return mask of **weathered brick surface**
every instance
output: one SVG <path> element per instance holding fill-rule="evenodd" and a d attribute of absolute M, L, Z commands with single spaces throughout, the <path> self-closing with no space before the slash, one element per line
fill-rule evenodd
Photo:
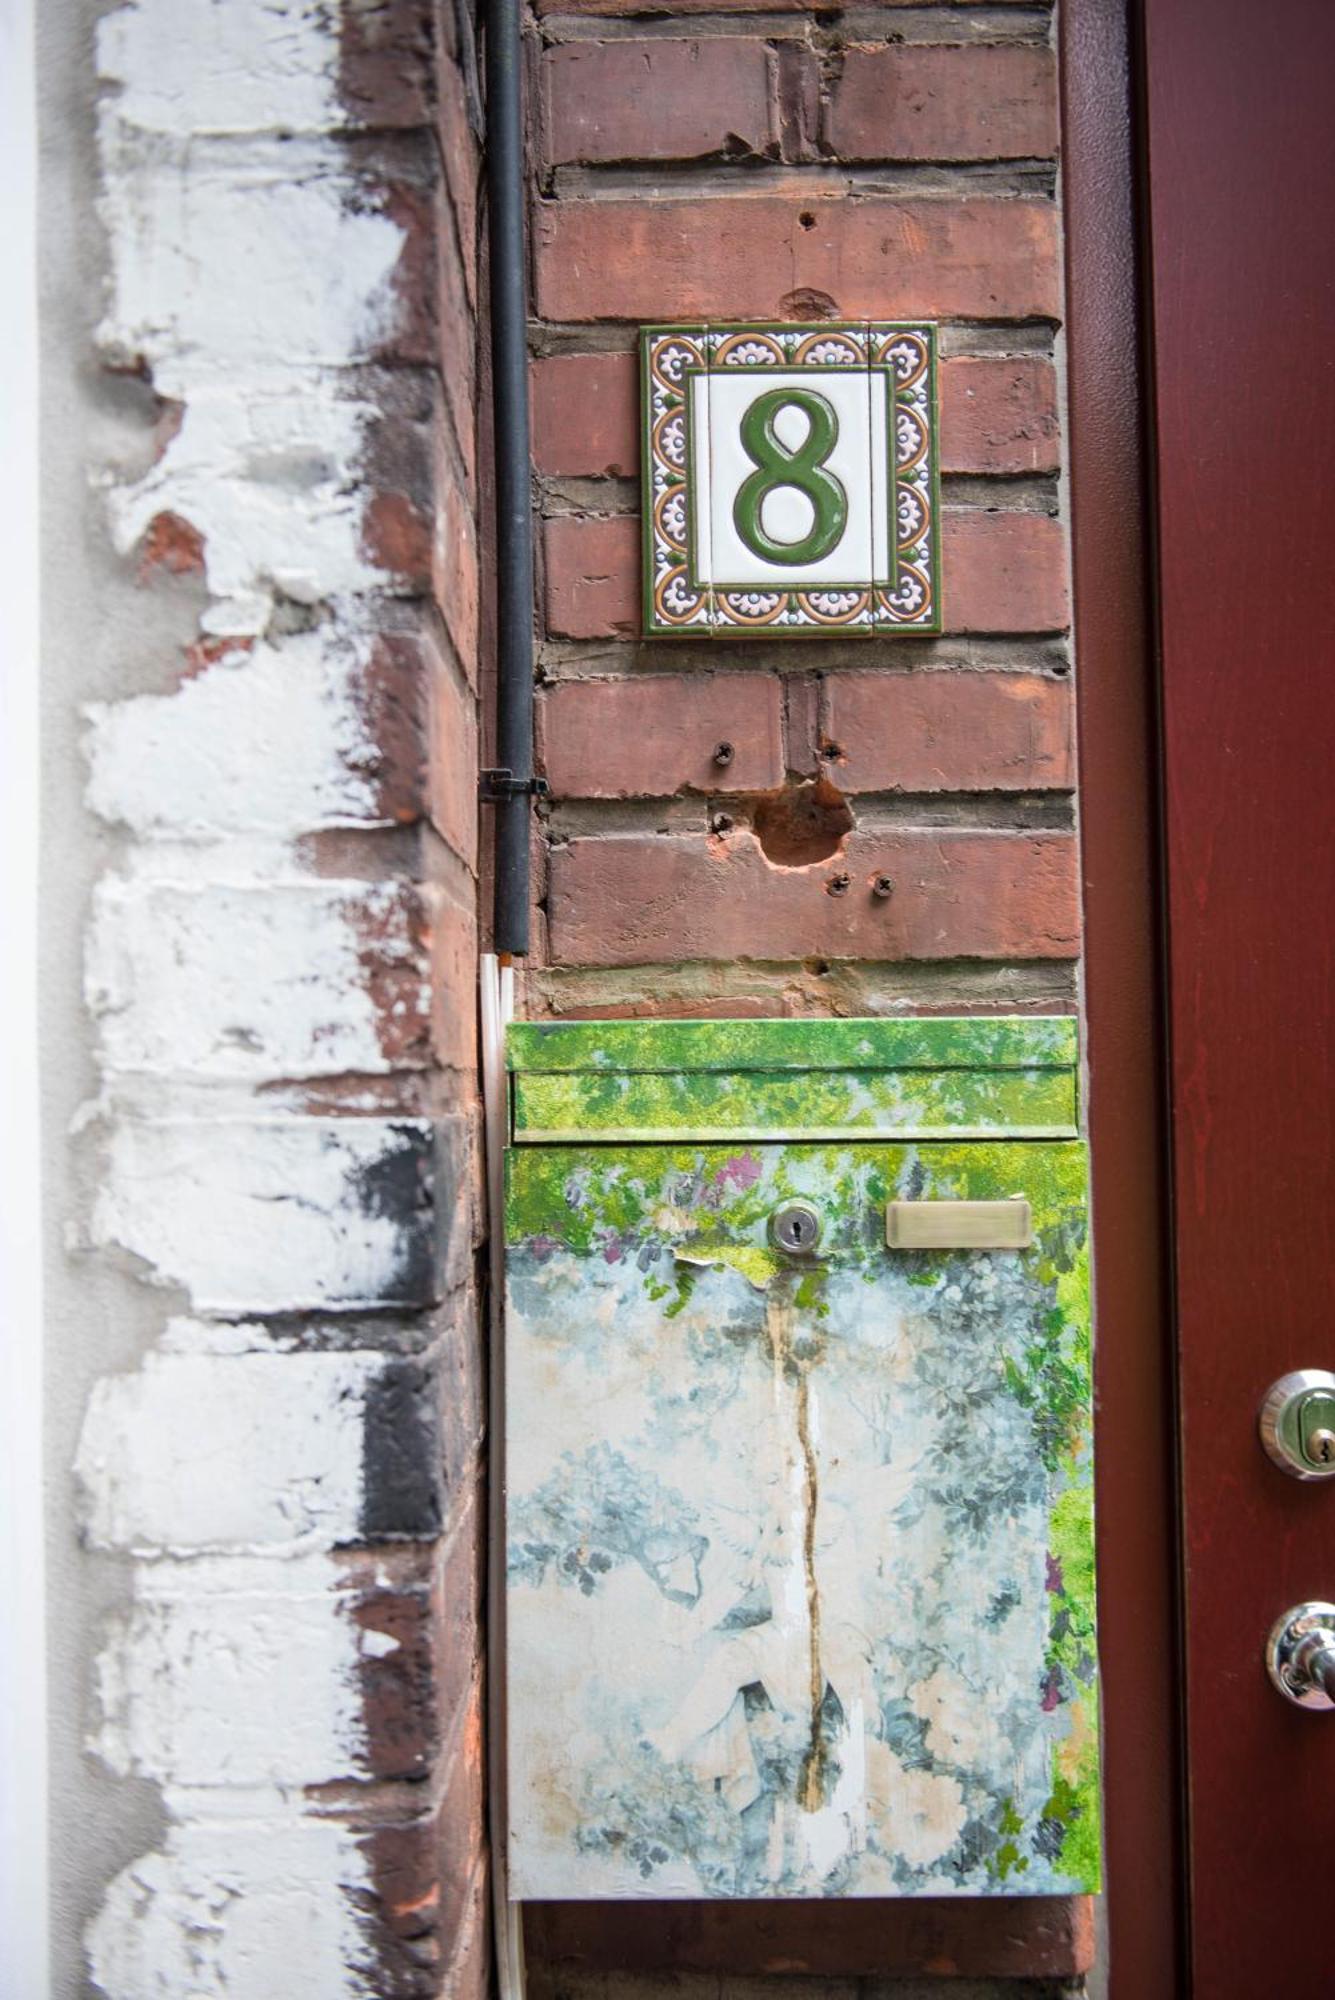
<path fill-rule="evenodd" d="M 474 697 L 441 648 L 432 648 L 427 692 L 429 761 L 428 766 L 428 793 L 430 817 L 437 831 L 468 868 L 476 868 L 478 849 L 477 771 L 479 766 L 477 713 Z"/>
<path fill-rule="evenodd" d="M 763 790 L 782 781 L 781 684 L 772 673 L 700 673 L 689 676 L 665 675 L 615 681 L 567 682 L 545 692 L 539 700 L 541 763 L 557 797 L 620 798 L 639 796 L 665 797 L 677 791 L 718 792 Z"/>
<path fill-rule="evenodd" d="M 441 2000 L 485 2000 L 491 1989 L 491 1960 L 492 1954 L 488 1871 L 485 1859 L 478 1867 L 468 1885 L 466 1908 L 449 1962 L 439 1989 Z"/>
<path fill-rule="evenodd" d="M 1055 368 L 1044 357 L 951 357 L 939 363 L 940 463 L 946 473 L 1015 474 L 1055 471 L 1061 461 Z M 639 363 L 630 352 L 545 357 L 532 370 L 534 457 L 538 471 L 549 476 L 636 476 L 639 468 Z"/>
<path fill-rule="evenodd" d="M 539 697 L 541 756 L 554 796 L 575 798 L 661 798 L 680 791 L 715 793 L 762 791 L 782 783 L 785 762 L 803 771 L 823 770 L 844 793 L 1028 791 L 1070 788 L 1074 782 L 1073 705 L 1070 681 L 1031 674 L 934 671 L 904 673 L 846 670 L 827 674 L 822 681 L 823 728 L 805 728 L 803 676 L 781 681 L 768 671 L 670 674 L 561 683 Z M 780 729 L 785 694 L 788 708 L 786 757 Z M 721 744 L 732 753 L 721 766 L 715 756 Z"/>
<path fill-rule="evenodd" d="M 477 525 L 472 503 L 457 479 L 446 478 L 438 484 L 433 560 L 434 595 L 444 618 L 457 656 L 471 685 L 476 686 L 478 669 L 478 629 L 480 588 Z"/>
<path fill-rule="evenodd" d="M 392 0 L 373 9 L 351 6 L 340 11 L 341 42 L 340 95 L 350 120 L 365 127 L 408 128 L 429 125 L 431 117 L 435 9 L 429 0 Z"/>
<path fill-rule="evenodd" d="M 113 1341 L 128 1356 L 158 1332 L 135 1372 L 91 1383 L 81 1449 L 90 1552 L 116 1550 L 122 1580 L 88 1577 L 88 1602 L 125 1601 L 100 1640 L 97 1734 L 114 1772 L 177 1790 L 178 1805 L 114 1882 L 87 1868 L 89 1980 L 107 1994 L 246 1987 L 260 1964 L 279 1986 L 482 2000 L 487 1964 L 480 1688 L 482 1355 L 477 1278 L 480 1232 L 475 905 L 479 563 L 475 492 L 477 161 L 465 13 L 419 0 L 285 7 L 240 0 L 181 24 L 163 65 L 160 8 L 128 0 L 99 42 L 99 164 L 111 279 L 99 340 L 112 365 L 155 381 L 172 402 L 111 465 L 92 427 L 89 468 L 108 505 L 108 548 L 86 601 L 130 630 L 135 576 L 174 616 L 145 618 L 140 652 L 102 683 L 95 808 L 136 850 L 98 889 L 88 977 L 107 1105 L 85 1235 L 152 1286 Z M 205 1457 L 181 1441 L 204 1411 Z"/>
<path fill-rule="evenodd" d="M 772 146 L 770 66 L 766 44 L 758 38 L 712 36 L 696 40 L 627 40 L 569 43 L 548 51 L 543 64 L 548 157 L 551 163 L 686 159 L 715 154 L 764 153 Z"/>
<path fill-rule="evenodd" d="M 1028 674 L 927 671 L 904 674 L 853 671 L 830 674 L 824 684 L 827 741 L 840 752 L 828 767 L 835 784 L 848 793 L 899 791 L 915 793 L 1067 789 L 1074 783 L 1072 694 L 1069 682 Z"/>
<path fill-rule="evenodd" d="M 533 0 L 538 16 L 579 14 L 614 17 L 624 15 L 646 16 L 712 14 L 790 13 L 795 15 L 826 10 L 825 0 Z M 874 4 L 886 10 L 889 22 L 893 23 L 895 8 L 917 6 L 920 0 L 874 0 Z M 996 0 L 1000 6 L 1031 6 L 1034 0 Z M 958 4 L 958 0 L 947 0 L 948 6 Z"/>
<path fill-rule="evenodd" d="M 477 310 L 477 267 L 480 235 L 478 194 L 480 157 L 473 121 L 481 118 L 480 87 L 469 82 L 460 63 L 443 50 L 436 81 L 436 131 L 441 153 L 445 182 L 454 214 L 457 239 L 460 245 L 470 308 Z M 444 24 L 448 17 L 437 7 L 437 18 Z"/>
<path fill-rule="evenodd" d="M 907 198 L 867 195 L 837 198 L 813 192 L 809 200 L 743 194 L 712 199 L 705 214 L 698 199 L 608 200 L 542 204 L 536 219 L 536 305 L 542 316 L 562 322 L 790 316 L 798 294 L 819 294 L 831 316 L 875 316 L 892 301 L 896 315 L 996 319 L 1061 317 L 1061 295 L 1056 214 L 1051 202 L 1030 198 Z"/>
<path fill-rule="evenodd" d="M 638 519 L 627 517 L 559 517 L 544 523 L 547 626 L 550 632 L 570 637 L 637 636 L 640 628 L 640 533 Z"/>
<path fill-rule="evenodd" d="M 476 1251 L 485 1238 L 487 1221 L 482 1189 L 481 1104 L 461 1090 L 458 1107 L 437 1119 L 436 1182 L 438 1197 L 434 1267 L 438 1277 L 437 1296 L 441 1300 L 455 1298 L 461 1312 L 457 1324 L 463 1327 L 462 1310 L 476 1278 Z"/>
<path fill-rule="evenodd" d="M 399 1551 L 360 1554 L 353 1563 L 354 1591 L 349 1612 L 361 1637 L 359 1671 L 367 1773 L 378 1778 L 421 1778 L 438 1756 L 444 1720 L 442 1701 L 446 1690 L 437 1619 L 433 1617 L 429 1560 L 415 1552 L 406 1564 Z"/>
<path fill-rule="evenodd" d="M 1064 532 L 1058 519 L 1044 515 L 979 511 L 947 513 L 943 525 L 943 600 L 945 630 L 962 634 L 1063 631 L 1069 620 Z M 548 520 L 545 531 L 547 621 L 550 632 L 574 638 L 633 637 L 640 631 L 639 528 L 635 517 L 565 517 Z"/>
<path fill-rule="evenodd" d="M 988 512 L 947 513 L 943 526 L 943 603 L 946 629 L 962 633 L 1052 632 L 1064 630 L 1069 622 L 1066 539 L 1062 522 L 1051 515 Z"/>
<path fill-rule="evenodd" d="M 441 888 L 436 893 L 431 931 L 431 992 L 434 1055 L 438 1065 L 467 1077 L 475 1072 L 477 1056 L 476 952 L 478 947 L 475 910 L 459 902 L 454 893 Z"/>
<path fill-rule="evenodd" d="M 440 1481 L 447 1505 L 455 1505 L 480 1477 L 486 1389 L 482 1355 L 473 1324 L 474 1301 L 466 1290 L 453 1293 L 441 1311 L 439 1352 L 436 1359 L 435 1376 L 439 1391 Z"/>
<path fill-rule="evenodd" d="M 484 1691 L 480 1665 L 449 1746 L 447 1776 L 438 1817 L 441 1851 L 441 1928 L 445 1937 L 458 1940 L 465 1930 L 471 1880 L 485 1852 L 484 1826 Z"/>
<path fill-rule="evenodd" d="M 812 868 L 780 868 L 768 862 L 751 832 L 741 829 L 724 837 L 699 835 L 578 838 L 552 852 L 549 912 L 553 953 L 567 965 L 631 965 L 683 959 L 842 957 L 873 959 L 1070 958 L 1078 951 L 1078 885 L 1075 841 L 1069 834 L 936 830 L 855 831 L 839 856 Z M 884 874 L 896 885 L 888 899 L 873 896 L 872 883 Z M 844 894 L 830 892 L 840 878 L 848 879 Z"/>
<path fill-rule="evenodd" d="M 1008 358 L 958 357 L 943 362 L 939 369 L 940 417 L 940 461 L 943 472 L 1012 474 L 1053 472 L 1060 465 L 1060 434 L 1055 367 L 1044 358 L 1025 356 Z"/>
<path fill-rule="evenodd" d="M 437 283 L 439 186 L 436 157 L 424 136 L 397 140 L 396 147 L 413 149 L 410 158 L 392 154 L 397 171 L 387 171 L 386 143 L 372 139 L 352 140 L 349 151 L 358 169 L 355 197 L 396 224 L 402 234 L 399 253 L 384 294 L 393 302 L 389 323 L 370 321 L 377 333 L 365 342 L 365 358 L 432 367 L 436 364 L 439 333 Z M 297 217 L 290 250 L 295 270 L 309 258 L 309 246 L 298 233 L 301 219 Z"/>
<path fill-rule="evenodd" d="M 476 416 L 477 392 L 476 337 L 467 268 L 456 244 L 448 216 L 440 215 L 442 240 L 437 266 L 437 306 L 440 331 L 439 362 L 444 398 L 460 459 L 470 484 L 476 474 Z"/>
<path fill-rule="evenodd" d="M 851 162 L 1046 158 L 1057 151 L 1056 65 L 1050 50 L 1021 46 L 923 46 L 883 43 L 876 46 L 847 48 L 831 102 L 830 139 L 834 154 Z"/>
<path fill-rule="evenodd" d="M 449 1989 L 451 1962 L 475 1950 L 477 1884 L 485 1881 L 485 1843 L 483 1837 L 481 1680 L 475 1676 L 465 1709 L 446 1748 L 446 1774 L 439 1799 L 429 1810 L 392 1820 L 368 1833 L 361 1842 L 377 1897 L 378 1990 L 408 2000 L 433 2000 Z M 481 2000 L 486 1984 L 452 1989 Z"/>
<path fill-rule="evenodd" d="M 536 468 L 545 475 L 632 476 L 638 473 L 639 362 L 636 355 L 629 353 L 548 356 L 534 363 L 531 373 L 533 412 L 533 451 Z"/>
<path fill-rule="evenodd" d="M 459 1518 L 449 1532 L 442 1554 L 438 1552 L 432 1599 L 434 1627 L 433 1642 L 437 1660 L 435 1700 L 443 1735 L 456 1743 L 466 1739 L 471 1722 L 477 1722 L 475 1707 L 479 1663 L 483 1654 L 482 1617 L 485 1558 L 485 1511 L 481 1494 L 461 1498 Z"/>
<path fill-rule="evenodd" d="M 362 531 L 362 546 L 369 560 L 386 572 L 394 587 L 408 595 L 421 596 L 430 592 L 436 469 L 436 432 L 433 420 L 397 420 L 377 424 L 367 439 L 366 457 L 378 474 L 376 489 L 366 497 Z"/>

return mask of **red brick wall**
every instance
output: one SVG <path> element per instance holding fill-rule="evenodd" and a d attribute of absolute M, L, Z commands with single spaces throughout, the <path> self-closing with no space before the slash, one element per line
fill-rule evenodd
<path fill-rule="evenodd" d="M 527 992 L 532 1012 L 871 1010 L 888 1006 L 1071 1005 L 1079 934 L 1066 537 L 1060 510 L 1061 443 L 1056 352 L 1062 292 L 1054 58 L 1047 10 L 1029 5 L 755 9 L 700 0 L 538 0 L 532 34 L 535 457 L 542 511 L 540 752 L 553 797 L 541 817 L 538 889 L 543 919 Z M 857 317 L 927 315 L 940 322 L 945 634 L 934 640 L 644 642 L 640 640 L 636 326 L 652 319 Z M 753 831 L 766 794 L 820 779 L 846 799 L 853 821 L 841 847 L 808 866 L 774 867 Z"/>

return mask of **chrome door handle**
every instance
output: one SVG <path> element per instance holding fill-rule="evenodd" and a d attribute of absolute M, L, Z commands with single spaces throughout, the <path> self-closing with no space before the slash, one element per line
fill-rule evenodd
<path fill-rule="evenodd" d="M 1293 1608 L 1277 1621 L 1267 1640 L 1265 1655 L 1267 1668 L 1273 1684 L 1290 1702 L 1308 1709 L 1323 1710 L 1335 1709 L 1335 1604 L 1322 1601 L 1308 1601 Z"/>

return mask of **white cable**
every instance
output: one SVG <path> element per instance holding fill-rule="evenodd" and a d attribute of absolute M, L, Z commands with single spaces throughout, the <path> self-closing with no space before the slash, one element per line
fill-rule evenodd
<path fill-rule="evenodd" d="M 521 1906 L 510 1900 L 507 1861 L 504 1645 L 505 1566 L 504 1517 L 504 1154 L 507 1135 L 507 1098 L 504 1041 L 506 1027 L 513 1016 L 514 973 L 489 952 L 480 958 L 482 1073 L 489 1215 L 488 1219 L 490 1262 L 488 1430 L 488 1776 L 494 1944 L 499 2000 L 525 2000 Z"/>

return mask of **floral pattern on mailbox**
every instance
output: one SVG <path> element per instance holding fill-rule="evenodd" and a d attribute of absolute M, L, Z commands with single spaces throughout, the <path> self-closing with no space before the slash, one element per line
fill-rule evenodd
<path fill-rule="evenodd" d="M 515 1144 L 508 1155 L 507 1456 L 509 1803 L 513 1894 L 525 1899 L 1067 1894 L 1097 1887 L 1099 1866 L 1085 1153 L 1080 1138 L 924 1140 L 905 1135 L 807 1143 L 797 1131 L 732 1145 L 691 1139 L 689 1089 L 674 1092 L 683 1138 L 649 1144 Z M 888 1201 L 1002 1202 L 1020 1194 L 1030 1205 L 1033 1238 L 1025 1249 L 894 1251 L 885 1244 Z M 788 1255 L 770 1224 L 792 1202 L 819 1215 L 816 1251 Z M 697 1057 L 709 1024 L 665 1024 L 663 1050 L 689 1025 Z M 1013 1071 L 1018 1120 L 1026 1087 L 1052 1061 Z M 617 1027 L 595 1084 L 617 1084 Z M 753 1023 L 757 1067 L 775 1064 L 764 1030 Z"/>

